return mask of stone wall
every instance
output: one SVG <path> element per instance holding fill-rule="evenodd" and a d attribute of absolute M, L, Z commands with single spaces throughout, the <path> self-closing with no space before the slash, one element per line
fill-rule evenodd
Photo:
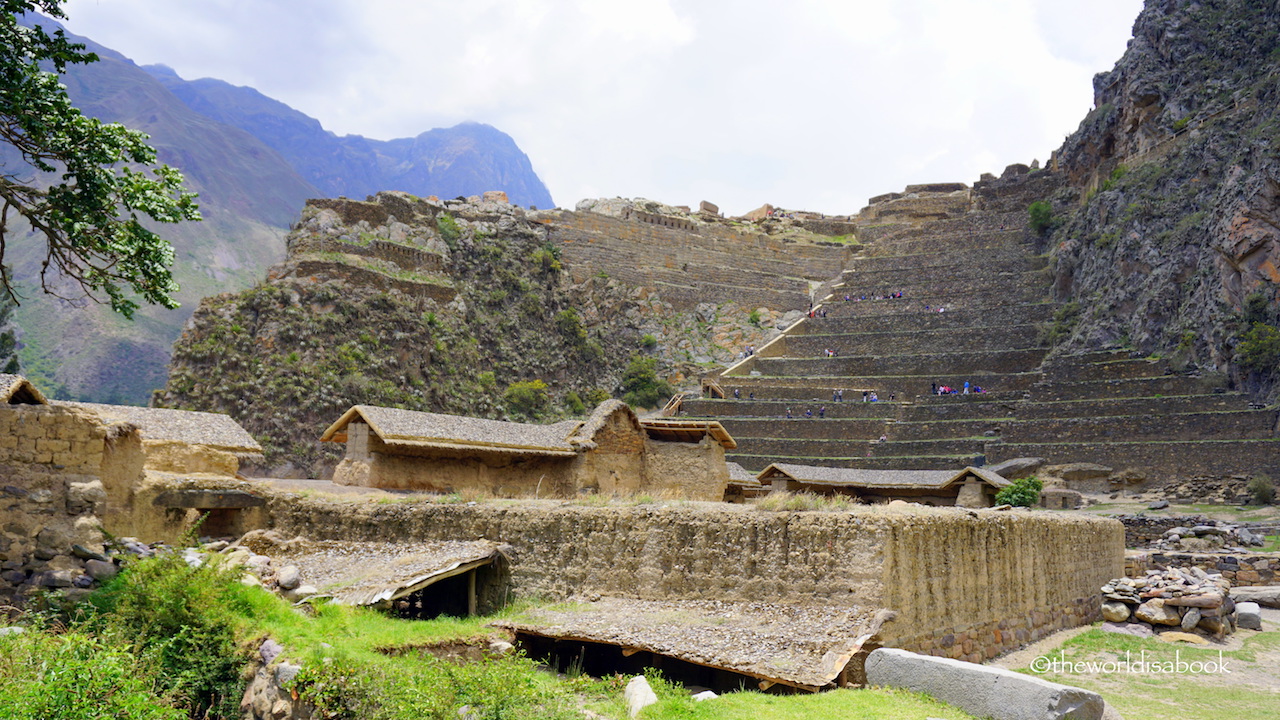
<path fill-rule="evenodd" d="M 81 591 L 94 583 L 94 577 L 86 573 L 86 561 L 102 554 L 100 517 L 108 510 L 108 484 L 116 491 L 119 484 L 137 481 L 141 475 L 141 453 L 136 430 L 130 425 L 105 425 L 96 415 L 84 410 L 62 406 L 26 405 L 0 405 L 0 534 L 0 604 L 22 605 L 34 593 L 45 590 Z"/>
<path fill-rule="evenodd" d="M 548 238 L 561 251 L 564 262 L 578 283 L 601 272 L 629 285 L 658 289 L 663 299 L 677 309 L 688 310 L 702 302 L 731 298 L 742 307 L 766 307 L 774 309 L 804 309 L 808 305 L 810 280 L 825 280 L 837 274 L 851 255 L 848 247 L 832 244 L 819 245 L 783 241 L 756 233 L 747 233 L 719 223 L 699 223 L 681 218 L 637 216 L 632 220 L 591 212 L 561 212 L 548 222 Z"/>
<path fill-rule="evenodd" d="M 1098 619 L 1100 584 L 1123 573 L 1123 528 L 1117 521 L 1052 513 L 908 507 L 860 507 L 848 512 L 763 512 L 748 506 L 685 504 L 677 506 L 590 507 L 545 503 L 459 505 L 361 506 L 297 499 L 271 502 L 270 511 L 275 530 L 314 539 L 383 540 L 492 539 L 510 544 L 514 550 L 511 570 L 512 596 L 563 598 L 593 594 L 664 600 L 699 599 L 892 608 L 899 616 L 882 631 L 882 642 L 914 651 L 980 660 L 1065 627 Z"/>
<path fill-rule="evenodd" d="M 1125 574 L 1129 577 L 1143 577 L 1148 570 L 1173 567 L 1184 568 L 1197 567 L 1209 573 L 1219 573 L 1234 585 L 1248 586 L 1269 585 L 1280 585 L 1280 553 L 1195 553 L 1128 551 L 1125 556 Z"/>

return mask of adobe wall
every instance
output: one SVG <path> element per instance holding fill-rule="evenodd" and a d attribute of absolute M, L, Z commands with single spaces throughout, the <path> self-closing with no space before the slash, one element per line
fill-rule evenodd
<path fill-rule="evenodd" d="M 546 502 L 464 505 L 352 505 L 315 499 L 272 500 L 269 507 L 274 528 L 288 536 L 369 541 L 487 539 L 508 543 L 513 547 L 512 596 L 560 599 L 594 593 L 646 599 L 706 599 L 893 609 L 900 615 L 882 630 L 883 643 L 915 651 L 978 660 L 1066 627 L 1096 620 L 1100 608 L 1097 587 L 1123 572 L 1123 526 L 1114 520 L 1049 513 L 907 507 L 858 507 L 846 512 L 764 512 L 750 506 L 690 503 L 673 506 L 589 507 Z"/>
<path fill-rule="evenodd" d="M 709 501 L 719 501 L 723 499 L 729 478 L 723 447 L 710 436 L 705 436 L 699 443 L 665 442 L 649 439 L 645 440 L 645 491 L 660 497 L 675 497 Z"/>
<path fill-rule="evenodd" d="M 721 500 L 729 479 L 722 446 L 708 437 L 700 443 L 652 441 L 629 412 L 612 414 L 593 436 L 594 447 L 573 457 L 521 457 L 494 455 L 484 459 L 447 457 L 425 448 L 420 456 L 403 455 L 399 449 L 390 449 L 360 421 L 348 424 L 347 453 L 334 471 L 335 484 L 438 493 L 475 491 L 502 498 L 573 498 L 584 492 L 623 497 L 647 492 L 664 497 L 698 500 Z"/>
<path fill-rule="evenodd" d="M 136 430 L 127 425 L 107 426 L 92 412 L 64 406 L 0 405 L 0 604 L 22 605 L 27 597 L 40 590 L 83 590 L 94 582 L 86 573 L 84 560 L 73 555 L 72 545 L 79 545 L 90 551 L 101 551 L 100 518 L 107 513 L 111 496 L 119 503 L 119 488 L 141 478 L 141 455 Z"/>
<path fill-rule="evenodd" d="M 884 573 L 885 605 L 899 612 L 899 618 L 883 629 L 884 644 L 918 652 L 979 662 L 1059 630 L 1100 619 L 1099 586 L 1124 572 L 1124 528 L 1118 521 L 1047 512 L 974 511 L 975 517 L 962 510 L 952 512 L 914 513 L 895 523 L 886 541 Z"/>

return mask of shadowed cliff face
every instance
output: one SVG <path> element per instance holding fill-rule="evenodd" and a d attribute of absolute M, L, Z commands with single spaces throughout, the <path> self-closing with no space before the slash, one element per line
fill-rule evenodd
<path fill-rule="evenodd" d="M 1051 253 L 1058 299 L 1079 302 L 1080 318 L 1063 349 L 1116 346 L 1169 355 L 1190 370 L 1222 372 L 1259 395 L 1269 394 L 1280 350 L 1261 356 L 1242 341 L 1257 322 L 1274 328 L 1280 320 L 1274 287 L 1280 280 L 1280 4 L 1275 2 L 1150 0 L 1136 21 L 1133 41 L 1113 70 L 1095 77 L 1095 108 L 1054 157 L 1072 186 L 1051 198 L 1062 224 L 1046 236 L 1045 246 Z"/>

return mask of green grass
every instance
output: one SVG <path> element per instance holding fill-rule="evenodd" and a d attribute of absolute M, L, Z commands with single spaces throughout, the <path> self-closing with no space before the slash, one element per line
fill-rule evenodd
<path fill-rule="evenodd" d="M 926 695 L 899 690 L 879 689 L 838 690 L 815 694 L 785 695 L 768 695 L 754 691 L 729 693 L 710 700 L 695 702 L 681 689 L 653 681 L 659 702 L 640 713 L 641 720 L 739 720 L 743 718 L 758 720 L 827 720 L 834 717 L 843 720 L 878 720 L 882 718 L 907 719 L 943 718 L 949 720 L 967 720 L 972 717 L 958 709 L 935 700 Z M 619 698 L 592 706 L 597 711 L 611 717 L 626 718 L 627 710 Z"/>
<path fill-rule="evenodd" d="M 1026 669 L 1020 671 L 1049 680 L 1099 692 L 1127 720 L 1166 720 L 1172 711 L 1181 720 L 1215 720 L 1226 717 L 1236 720 L 1274 720 L 1279 702 L 1275 693 L 1276 679 L 1274 672 L 1275 652 L 1280 649 L 1280 632 L 1243 631 L 1243 648 L 1233 651 L 1221 651 L 1215 648 L 1166 643 L 1153 638 L 1142 638 L 1106 632 L 1095 627 L 1064 642 L 1059 652 L 1067 661 L 1121 661 L 1127 656 L 1134 663 L 1141 658 L 1149 663 L 1171 663 L 1177 660 L 1187 663 L 1224 662 L 1231 675 L 1179 673 L 1147 673 L 1039 674 Z M 1050 654 L 1057 658 L 1059 650 Z"/>

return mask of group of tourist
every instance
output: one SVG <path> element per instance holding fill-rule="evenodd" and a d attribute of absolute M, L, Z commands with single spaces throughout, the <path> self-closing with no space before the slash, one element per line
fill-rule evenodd
<path fill-rule="evenodd" d="M 970 381 L 964 381 L 962 389 L 958 389 L 947 385 L 940 385 L 937 383 L 932 383 L 932 394 L 937 395 L 974 394 L 987 392 L 982 387 L 975 384 L 971 386 Z"/>

